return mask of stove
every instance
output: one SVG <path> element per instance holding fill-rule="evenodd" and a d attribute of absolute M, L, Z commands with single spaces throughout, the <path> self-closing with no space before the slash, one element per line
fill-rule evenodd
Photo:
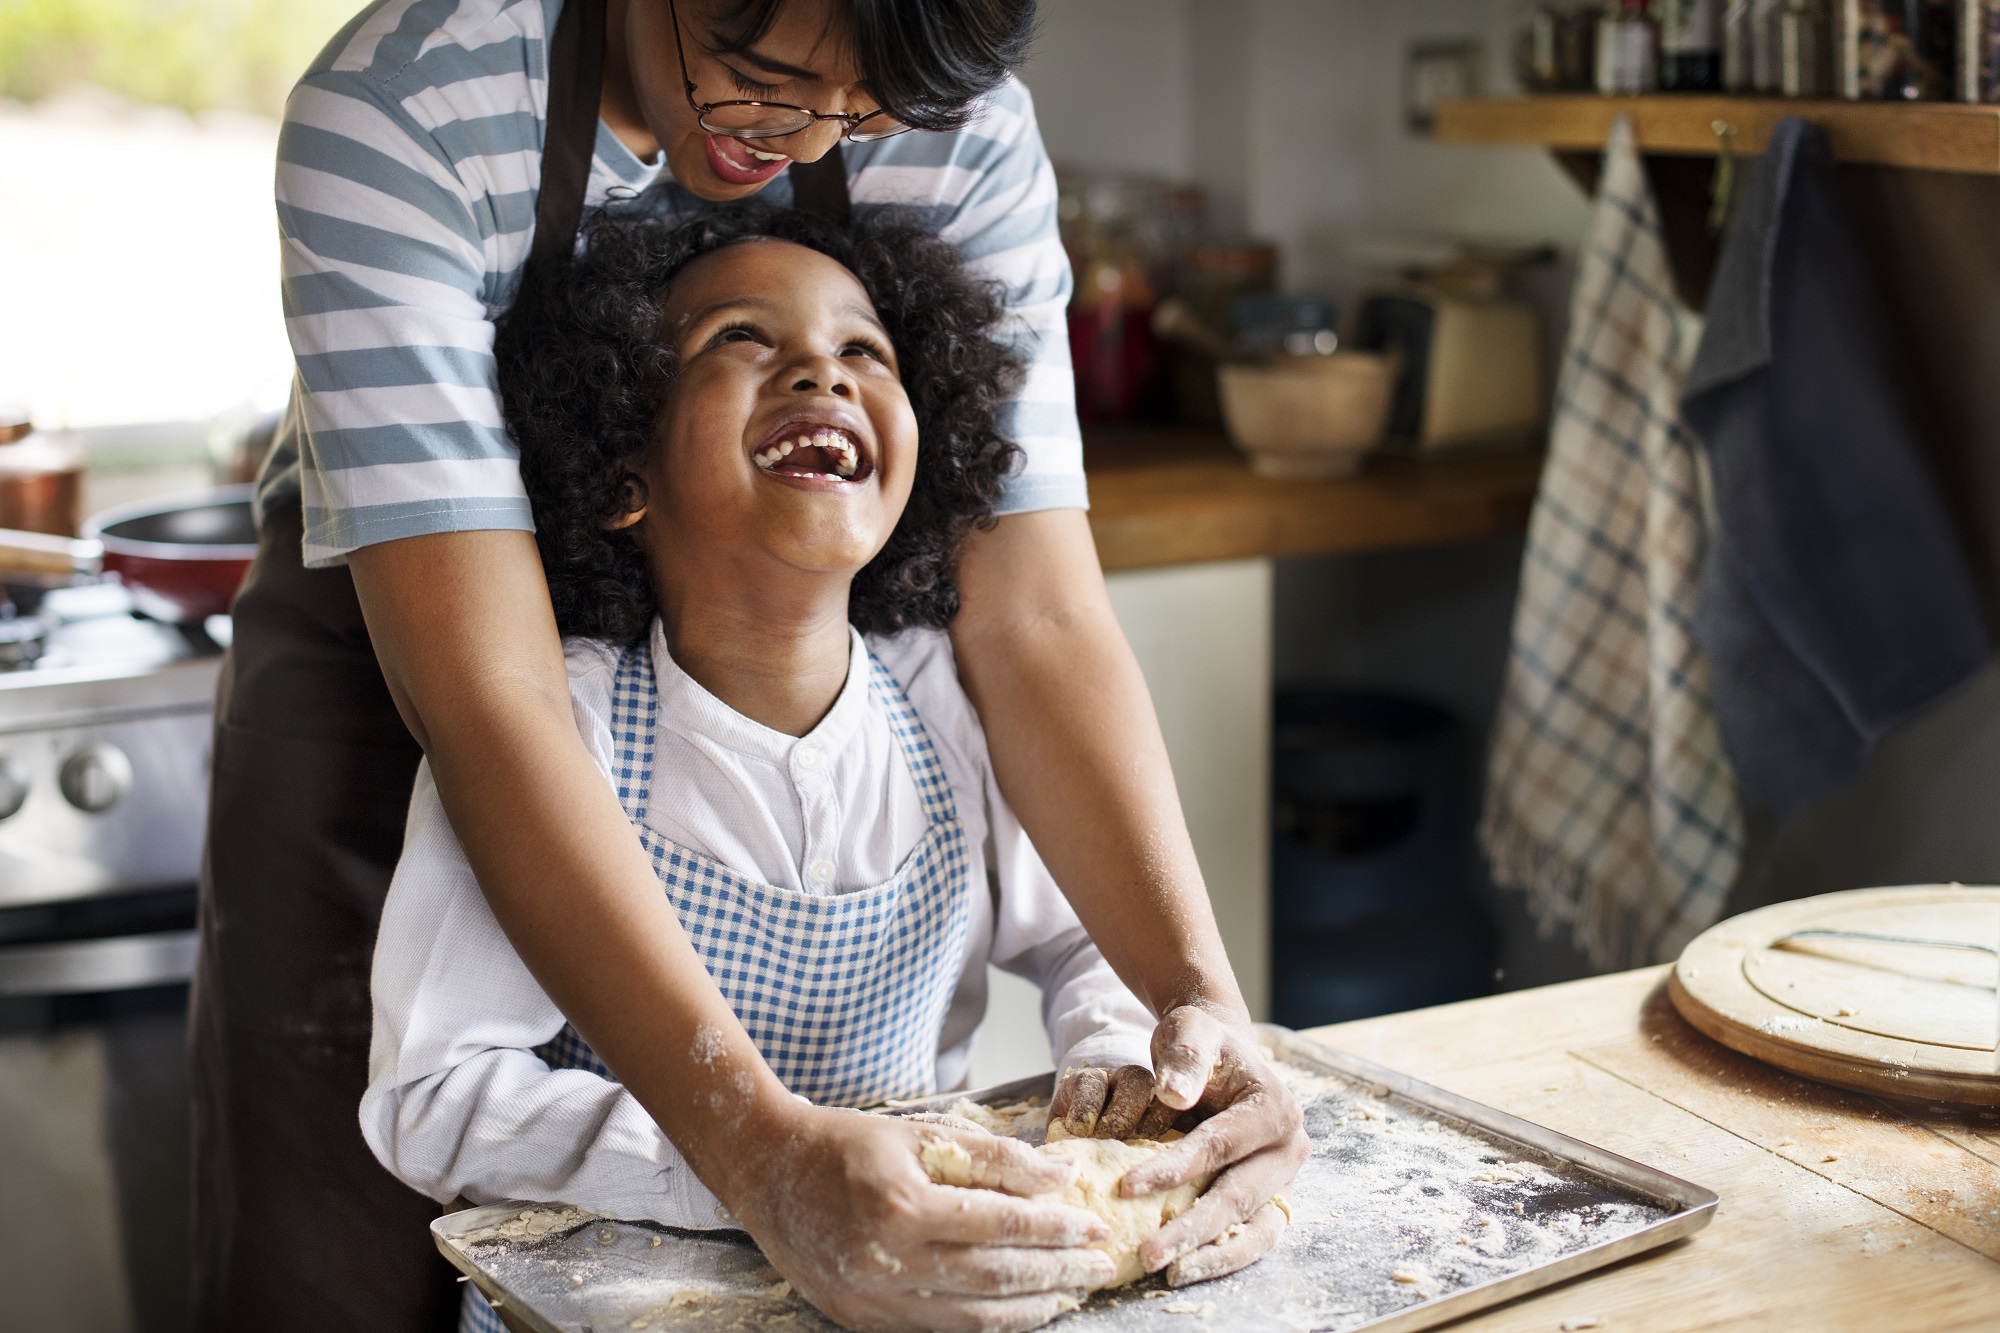
<path fill-rule="evenodd" d="M 144 619 L 116 583 L 16 593 L 33 614 L 0 614 L 0 1172 L 9 1204 L 64 1240 L 59 1251 L 0 1252 L 0 1290 L 29 1296 L 34 1327 L 75 1333 L 112 1325 L 165 1330 L 186 1328 L 190 1250 L 190 1091 L 185 1058 L 187 1001 L 195 957 L 197 888 L 206 815 L 212 702 L 230 622 L 218 616 L 204 630 Z"/>
<path fill-rule="evenodd" d="M 202 631 L 135 616 L 130 594 L 114 583 L 51 591 L 31 616 L 0 617 L 0 701 L 0 1031 L 46 1022 L 71 1001 L 184 984 L 191 973 L 194 945 L 194 906 L 205 822 L 212 705 L 227 622 L 222 617 Z"/>

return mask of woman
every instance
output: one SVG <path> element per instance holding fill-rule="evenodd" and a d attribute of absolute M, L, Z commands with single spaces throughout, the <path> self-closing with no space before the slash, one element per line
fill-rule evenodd
<path fill-rule="evenodd" d="M 760 192 L 830 215 L 889 201 L 916 207 L 1006 294 L 1032 367 L 1007 423 L 1027 459 L 1002 500 L 998 525 L 967 543 L 952 643 L 1009 801 L 1114 970 L 1158 1016 L 1151 1073 L 1134 1068 L 1068 1079 L 1060 1096 L 1077 1123 L 1130 1126 L 1152 1103 L 1217 1111 L 1173 1162 L 1185 1177 L 1233 1163 L 1167 1239 L 1187 1280 L 1246 1264 L 1273 1243 L 1281 1221 L 1267 1205 L 1305 1153 L 1298 1109 L 1262 1061 L 1212 923 L 1143 681 L 1112 617 L 1088 531 L 1061 319 L 1070 281 L 1054 231 L 1053 185 L 1025 91 L 1009 79 L 1032 29 L 1032 0 L 678 0 L 443 0 L 385 0 L 339 33 L 289 104 L 277 178 L 287 313 L 299 366 L 292 410 L 259 494 L 264 547 L 236 606 L 237 634 L 220 701 L 195 1026 L 198 1328 L 444 1328 L 456 1303 L 417 1236 L 435 1208 L 382 1173 L 360 1137 L 355 1113 L 366 1079 L 368 961 L 422 744 L 446 812 L 498 920 L 540 984 L 698 1171 L 741 1158 L 741 1129 L 766 1111 L 720 1094 L 754 1080 L 760 1058 L 660 895 L 648 859 L 580 741 L 515 454 L 499 425 L 491 330 L 522 284 L 559 274 L 584 210 L 619 196 L 666 216 Z M 1003 1207 L 973 1230 L 893 1188 L 875 1142 L 831 1110 L 756 1150 L 790 1186 L 786 1207 L 750 1229 L 763 1246 L 801 1269 L 846 1260 L 867 1326 L 1015 1326 L 1019 1301 L 1064 1287 L 1078 1238 Z"/>

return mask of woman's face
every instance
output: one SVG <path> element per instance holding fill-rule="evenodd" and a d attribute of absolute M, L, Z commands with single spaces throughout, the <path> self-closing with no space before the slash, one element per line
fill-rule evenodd
<path fill-rule="evenodd" d="M 876 109 L 852 56 L 846 9 L 834 0 L 785 0 L 769 30 L 741 54 L 715 54 L 714 0 L 677 0 L 681 45 L 697 99 L 704 104 L 741 99 L 783 102 L 820 112 L 862 114 Z M 721 202 L 753 195 L 792 161 L 816 161 L 837 144 L 841 122 L 817 122 L 794 134 L 748 141 L 703 131 L 685 93 L 675 46 L 674 11 L 665 0 L 627 0 L 623 35 L 632 91 L 641 118 L 666 154 L 674 181 L 701 198 Z"/>
<path fill-rule="evenodd" d="M 765 239 L 731 245 L 697 260 L 677 275 L 663 304 L 663 336 L 679 357 L 679 374 L 657 424 L 657 445 L 638 472 L 649 496 L 640 530 L 664 595 L 689 562 L 723 562 L 755 577 L 773 561 L 804 573 L 852 576 L 887 542 L 908 500 L 916 464 L 918 431 L 891 343 L 858 279 L 837 261 L 790 242 Z"/>

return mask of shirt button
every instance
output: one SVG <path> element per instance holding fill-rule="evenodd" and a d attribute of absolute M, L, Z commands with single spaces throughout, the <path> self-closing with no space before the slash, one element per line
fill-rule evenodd
<path fill-rule="evenodd" d="M 800 745 L 795 752 L 796 762 L 801 769 L 808 771 L 816 770 L 820 766 L 822 755 L 818 748 L 810 745 Z"/>
<path fill-rule="evenodd" d="M 830 861 L 822 859 L 813 863 L 809 868 L 809 874 L 814 882 L 823 885 L 829 883 L 833 877 L 835 868 Z"/>

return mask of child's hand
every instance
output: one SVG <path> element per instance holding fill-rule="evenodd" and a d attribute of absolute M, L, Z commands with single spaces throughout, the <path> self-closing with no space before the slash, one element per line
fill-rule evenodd
<path fill-rule="evenodd" d="M 1181 1112 L 1156 1100 L 1154 1073 L 1144 1066 L 1128 1065 L 1113 1069 L 1086 1067 L 1065 1069 L 1058 1080 L 1050 1108 L 1051 1121 L 1062 1121 L 1071 1137 L 1115 1139 L 1156 1138 L 1172 1127 Z"/>
<path fill-rule="evenodd" d="M 1062 1189 L 1072 1179 L 1074 1165 L 1038 1154 L 1023 1143 L 978 1132 L 794 1104 L 745 1142 L 725 1200 L 780 1273 L 821 1312 L 846 1327 L 877 1333 L 930 1330 L 1000 1333 L 1037 1327 L 1067 1308 L 1066 1301 L 1110 1280 L 1115 1270 L 1109 1257 L 1086 1246 L 1108 1234 L 1102 1221 L 1081 1210 L 1016 1197 Z M 943 1136 L 963 1142 L 981 1189 L 955 1189 L 933 1184 L 919 1157 L 924 1140 Z"/>
<path fill-rule="evenodd" d="M 1126 1175 L 1119 1188 L 1127 1197 L 1167 1190 L 1207 1173 L 1222 1172 L 1195 1205 L 1145 1243 L 1140 1255 L 1149 1273 L 1167 1267 L 1169 1284 L 1179 1286 L 1224 1275 L 1253 1263 L 1272 1247 L 1287 1225 L 1285 1214 L 1272 1200 L 1287 1188 L 1310 1152 L 1300 1105 L 1271 1068 L 1248 1025 L 1225 1021 L 1191 1004 L 1170 1010 L 1157 1025 L 1151 1046 L 1157 1076 L 1152 1097 L 1174 1115 L 1198 1107 L 1210 1114 L 1181 1140 Z"/>

